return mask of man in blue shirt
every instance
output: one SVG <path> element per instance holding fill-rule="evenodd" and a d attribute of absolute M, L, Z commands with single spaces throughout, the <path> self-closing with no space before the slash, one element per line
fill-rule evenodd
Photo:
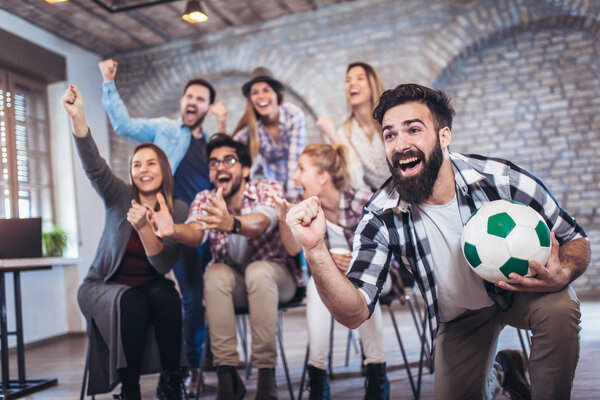
<path fill-rule="evenodd" d="M 187 83 L 180 101 L 181 118 L 176 119 L 164 118 L 131 118 L 125 105 L 118 93 L 114 81 L 117 70 L 117 61 L 108 59 L 98 63 L 103 79 L 103 103 L 115 132 L 137 142 L 149 141 L 164 149 L 174 172 L 174 197 L 190 204 L 198 192 L 212 188 L 208 176 L 208 166 L 204 149 L 209 133 L 201 127 L 206 116 L 210 111 L 215 115 L 219 124 L 219 131 L 226 132 L 226 109 L 223 101 L 213 105 L 216 93 L 210 83 L 202 79 L 193 79 Z M 205 265 L 211 259 L 208 246 L 204 245 L 197 248 L 184 247 L 174 270 L 182 294 L 184 339 L 192 378 L 187 389 L 192 391 L 195 389 L 201 355 L 201 348 L 205 335 L 203 300 L 203 280 L 202 275 Z"/>

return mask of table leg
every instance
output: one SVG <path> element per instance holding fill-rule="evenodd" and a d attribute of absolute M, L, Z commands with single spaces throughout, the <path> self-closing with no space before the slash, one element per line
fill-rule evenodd
<path fill-rule="evenodd" d="M 20 272 L 16 270 L 13 274 L 14 280 L 15 311 L 16 321 L 16 330 L 18 373 L 19 380 L 22 384 L 26 380 L 25 367 L 25 356 L 24 347 L 23 328 L 22 305 L 20 277 Z"/>
<path fill-rule="evenodd" d="M 3 271 L 0 271 L 0 328 L 1 332 L 0 341 L 1 361 L 2 373 L 2 393 L 7 394 L 9 387 L 9 365 L 8 342 L 8 330 L 6 304 L 5 281 L 5 275 Z"/>

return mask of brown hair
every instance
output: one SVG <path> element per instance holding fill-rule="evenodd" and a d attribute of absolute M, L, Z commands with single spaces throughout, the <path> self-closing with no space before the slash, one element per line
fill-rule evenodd
<path fill-rule="evenodd" d="M 142 149 L 148 148 L 154 150 L 157 156 L 162 175 L 162 182 L 159 190 L 165 199 L 168 208 L 170 213 L 173 214 L 173 203 L 174 181 L 170 165 L 167 157 L 163 150 L 154 144 L 149 142 L 143 142 L 136 146 L 130 158 L 129 167 L 130 177 L 134 192 L 135 198 L 138 203 L 140 202 L 139 190 L 135 184 L 131 173 L 133 158 L 136 153 Z"/>
<path fill-rule="evenodd" d="M 253 107 L 249 99 L 250 95 L 248 94 L 245 111 L 233 131 L 232 137 L 235 139 L 237 133 L 246 127 L 248 128 L 248 146 L 251 158 L 254 159 L 258 156 L 260 149 L 257 127 L 257 122 L 260 117 L 259 115 Z M 281 89 L 265 81 L 275 92 L 277 96 L 278 105 L 283 104 L 284 93 Z"/>
<path fill-rule="evenodd" d="M 332 182 L 337 190 L 342 191 L 350 187 L 350 177 L 348 167 L 348 151 L 345 145 L 340 144 L 332 146 L 333 145 L 322 143 L 317 143 L 306 146 L 302 153 L 310 156 L 313 163 L 321 172 L 327 172 L 331 176 Z"/>
<path fill-rule="evenodd" d="M 369 83 L 371 91 L 371 111 L 377 103 L 380 96 L 384 91 L 385 87 L 383 83 L 376 70 L 370 65 L 364 62 L 355 62 L 348 65 L 346 72 L 346 75 L 353 67 L 362 67 L 365 71 L 367 75 L 367 79 Z M 350 115 L 344 123 L 343 125 L 346 131 L 350 132 L 350 126 L 354 117 L 352 110 Z"/>

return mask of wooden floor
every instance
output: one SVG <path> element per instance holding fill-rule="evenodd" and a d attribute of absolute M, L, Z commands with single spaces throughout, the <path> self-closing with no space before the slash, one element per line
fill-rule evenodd
<path fill-rule="evenodd" d="M 72 337 L 59 340 L 51 344 L 36 347 L 28 350 L 26 356 L 28 378 L 39 378 L 56 377 L 59 381 L 58 386 L 24 397 L 31 400 L 78 399 L 79 395 L 86 346 L 85 337 Z M 600 308 L 600 301 L 587 301 L 582 303 L 581 353 L 574 384 L 573 399 L 600 399 Z M 332 399 L 362 399 L 364 395 L 364 379 L 359 376 L 359 358 L 352 350 L 349 366 L 344 368 L 344 360 L 347 330 L 338 324 L 335 331 L 334 358 L 334 372 L 337 376 L 331 383 Z M 304 314 L 304 309 L 289 310 L 285 316 L 284 335 L 286 354 L 290 368 L 296 397 L 297 396 L 306 346 L 306 336 Z M 391 384 L 392 399 L 411 399 L 412 395 L 406 372 L 402 366 L 401 355 L 388 313 L 384 311 L 385 348 L 389 370 L 388 374 Z M 395 305 L 396 312 L 401 328 L 401 332 L 410 360 L 417 360 L 419 348 L 411 318 L 406 308 Z M 519 348 L 516 330 L 512 328 L 506 328 L 501 334 L 499 348 Z M 147 376 L 142 379 L 144 399 L 153 399 L 157 376 Z M 421 399 L 433 399 L 433 375 L 424 374 Z M 277 375 L 280 399 L 289 398 L 281 363 L 278 364 Z M 208 392 L 203 395 L 203 399 L 214 399 L 214 387 L 216 383 L 215 373 L 206 373 L 205 378 L 209 386 Z M 253 399 L 256 382 L 256 371 L 252 375 L 246 383 L 248 390 L 246 398 Z M 98 400 L 113 399 L 111 394 L 96 396 Z M 11 366 L 16 366 L 16 360 L 12 357 Z M 15 376 L 16 371 L 11 371 L 11 376 Z M 302 398 L 307 399 L 307 391 Z M 506 399 L 502 396 L 497 398 Z"/>

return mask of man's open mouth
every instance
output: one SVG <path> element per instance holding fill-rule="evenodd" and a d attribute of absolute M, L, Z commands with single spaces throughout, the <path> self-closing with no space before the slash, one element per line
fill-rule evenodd
<path fill-rule="evenodd" d="M 412 155 L 408 156 L 398 157 L 395 163 L 396 168 L 400 170 L 400 173 L 404 176 L 410 176 L 418 172 L 422 163 L 422 158 Z"/>

